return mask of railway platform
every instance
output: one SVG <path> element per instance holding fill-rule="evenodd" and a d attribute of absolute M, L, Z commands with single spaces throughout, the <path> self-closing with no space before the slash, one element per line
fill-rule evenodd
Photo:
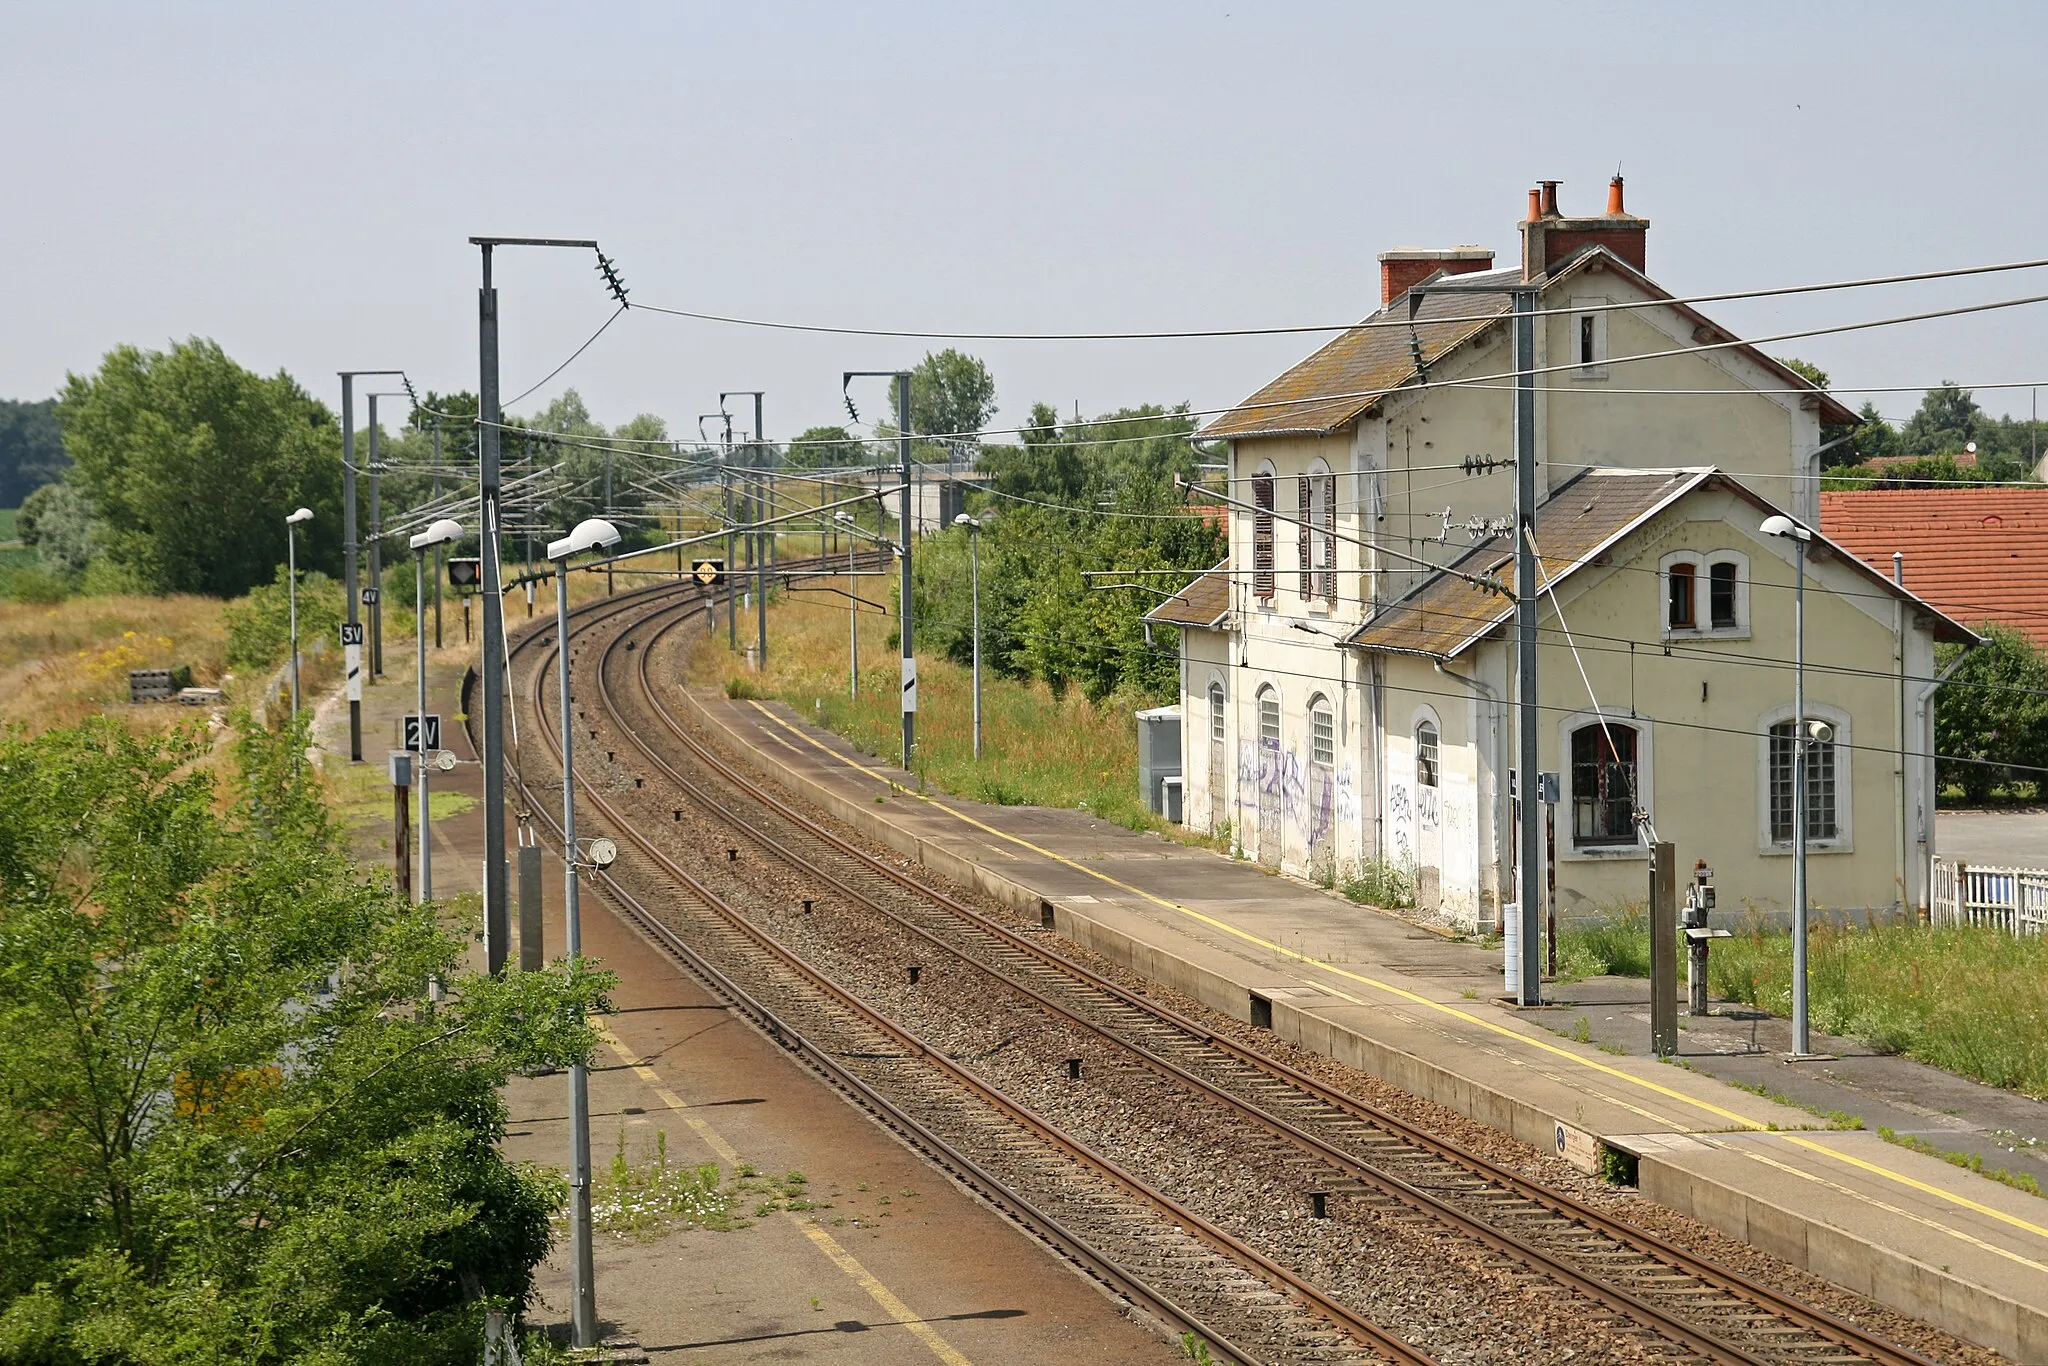
<path fill-rule="evenodd" d="M 1203 849 L 1133 832 L 1077 811 L 992 806 L 917 791 L 914 777 L 806 724 L 783 705 L 688 691 L 690 708 L 731 754 L 880 843 L 1001 901 L 1137 973 L 1501 1130 L 1583 1168 L 1633 1178 L 1647 1197 L 1842 1285 L 2023 1362 L 2048 1363 L 2048 1201 L 1880 1138 L 1876 1126 L 1926 1135 L 1942 1149 L 2000 1151 L 1992 1134 L 2048 1135 L 2048 1106 L 1835 1039 L 1818 1043 L 1841 1051 L 1829 1060 L 1787 1064 L 1768 1017 L 1722 1014 L 1682 1033 L 1677 1066 L 1648 1057 L 1648 986 L 1609 979 L 1559 988 L 1557 1003 L 1524 1010 L 1502 1000 L 1500 954 Z M 1868 1128 L 1844 1128 L 1830 1114 L 1860 1116 Z M 2003 1164 L 2024 1169 L 2030 1158 L 2002 1154 Z"/>

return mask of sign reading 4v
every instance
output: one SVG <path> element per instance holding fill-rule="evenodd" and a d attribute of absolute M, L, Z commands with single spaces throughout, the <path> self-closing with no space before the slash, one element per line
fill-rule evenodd
<path fill-rule="evenodd" d="M 698 559 L 693 562 L 692 576 L 700 585 L 713 586 L 722 582 L 724 577 L 725 563 L 723 559 Z"/>

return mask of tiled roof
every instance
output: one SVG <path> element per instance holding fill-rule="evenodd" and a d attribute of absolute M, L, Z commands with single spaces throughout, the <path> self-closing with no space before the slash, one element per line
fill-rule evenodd
<path fill-rule="evenodd" d="M 2048 648 L 2048 488 L 1958 488 L 1822 492 L 1821 531 L 1889 578 L 1894 550 L 1902 553 L 1906 588 L 1964 623 L 1997 622 L 2022 632 L 2038 644 Z"/>
<path fill-rule="evenodd" d="M 1342 334 L 1201 430 L 1201 438 L 1249 437 L 1332 432 L 1354 420 L 1386 392 L 1401 386 L 1416 374 L 1410 329 L 1404 326 L 1361 327 Z M 1412 335 L 1420 339 L 1425 360 L 1434 361 L 1486 327 L 1511 307 L 1509 294 L 1425 294 Z M 1519 269 L 1458 276 L 1459 286 L 1519 278 Z M 1409 296 L 1404 295 L 1366 321 L 1405 320 Z M 1444 322 L 1431 319 L 1484 317 L 1482 322 Z"/>
<path fill-rule="evenodd" d="M 1670 501 L 1717 476 L 1711 471 L 1694 469 L 1649 471 L 1589 470 L 1562 486 L 1536 512 L 1534 534 L 1540 554 L 1539 581 L 1543 588 L 1569 574 Z M 1512 599 L 1485 591 L 1452 574 L 1437 573 L 1354 632 L 1345 643 L 1362 648 L 1452 658 L 1512 615 Z M 1498 573 L 1510 588 L 1513 582 L 1511 537 L 1503 535 L 1479 543 L 1451 566 L 1468 574 Z"/>
<path fill-rule="evenodd" d="M 1377 399 L 1417 378 L 1412 339 L 1419 339 L 1425 363 L 1434 363 L 1511 312 L 1509 294 L 1477 293 L 1424 294 L 1412 330 L 1408 324 L 1409 295 L 1402 295 L 1365 321 L 1393 326 L 1358 327 L 1339 336 L 1198 432 L 1197 439 L 1270 437 L 1301 434 L 1324 435 L 1339 430 L 1362 415 Z M 1606 249 L 1584 251 L 1550 272 L 1545 288 L 1590 267 L 1595 261 L 1639 284 L 1650 296 L 1672 299 L 1661 287 Z M 1774 373 L 1786 386 L 1813 388 L 1810 382 L 1756 348 L 1745 345 L 1733 348 Z M 1814 390 L 1823 423 L 1854 423 L 1858 416 L 1825 391 Z M 1459 287 L 1521 281 L 1520 267 L 1456 276 Z M 1716 341 L 1734 337 L 1684 303 L 1669 305 Z M 1479 318 L 1478 322 L 1444 322 L 1442 318 Z"/>
<path fill-rule="evenodd" d="M 1226 563 L 1204 573 L 1171 599 L 1165 600 L 1146 614 L 1144 619 L 1150 622 L 1205 629 L 1217 627 L 1229 612 L 1229 585 Z"/>

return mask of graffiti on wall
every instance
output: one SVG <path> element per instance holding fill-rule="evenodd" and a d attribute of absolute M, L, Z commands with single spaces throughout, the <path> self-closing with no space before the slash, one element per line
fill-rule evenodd
<path fill-rule="evenodd" d="M 1355 781 L 1348 769 L 1339 775 L 1329 767 L 1306 760 L 1299 752 L 1282 748 L 1270 741 L 1240 743 L 1237 774 L 1240 811 L 1257 813 L 1258 851 L 1262 861 L 1275 861 L 1281 852 L 1277 846 L 1289 830 L 1299 830 L 1311 853 L 1330 844 L 1340 808 L 1358 809 Z"/>

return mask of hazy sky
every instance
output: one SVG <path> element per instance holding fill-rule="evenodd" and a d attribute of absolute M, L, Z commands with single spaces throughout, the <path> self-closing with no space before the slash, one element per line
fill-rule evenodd
<path fill-rule="evenodd" d="M 1560 178 L 1566 211 L 1597 212 L 1617 163 L 1649 231 L 1650 272 L 1675 292 L 1696 293 L 2048 256 L 2041 150 L 2045 9 L 2027 4 L 1401 4 L 776 5 L 116 4 L 14 0 L 0 7 L 0 120 L 7 196 L 0 212 L 0 397 L 43 397 L 114 345 L 210 335 L 252 369 L 289 371 L 332 404 L 337 369 L 405 366 L 424 387 L 475 388 L 476 234 L 596 237 L 620 265 L 636 301 L 781 320 L 922 329 L 1104 330 L 1342 322 L 1377 306 L 1377 252 L 1395 245 L 1486 244 L 1512 259 L 1528 184 Z M 766 388 L 770 436 L 840 419 L 839 372 L 912 364 L 930 344 L 739 329 L 631 313 L 523 410 L 574 384 L 608 423 L 651 410 L 688 434 L 722 389 Z M 1228 405 L 1312 348 L 1302 337 L 1133 343 L 962 343 L 992 366 L 1007 427 L 1039 399 L 1092 413 L 1143 401 Z M 2048 306 L 1772 346 L 1820 362 L 1842 386 L 2048 381 Z M 588 254 L 528 250 L 499 257 L 507 398 L 559 363 L 610 311 Z M 2048 270 L 1708 310 L 1747 336 L 2048 291 Z M 2028 412 L 2022 391 L 1980 394 L 1988 409 Z M 1918 394 L 1877 395 L 1888 414 L 1910 413 Z"/>

